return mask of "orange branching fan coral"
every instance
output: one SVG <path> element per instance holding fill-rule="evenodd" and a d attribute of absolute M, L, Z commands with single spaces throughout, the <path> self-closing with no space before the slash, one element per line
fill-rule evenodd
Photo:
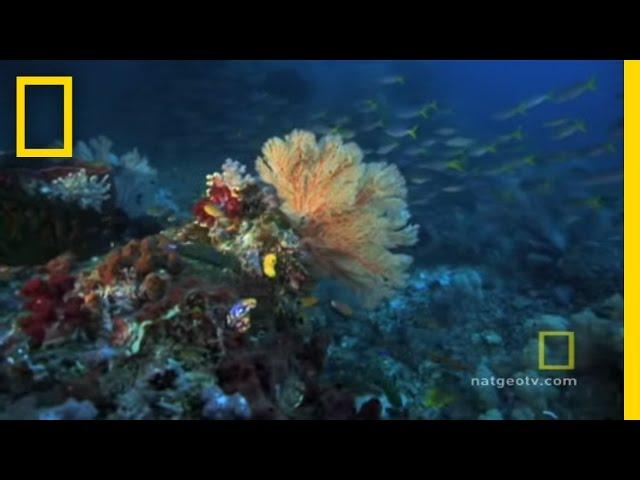
<path fill-rule="evenodd" d="M 261 156 L 256 160 L 256 168 L 263 181 L 274 186 L 282 203 L 282 210 L 290 218 L 320 273 L 338 278 L 354 288 L 364 301 L 365 305 L 371 307 L 403 285 L 407 276 L 406 271 L 412 260 L 410 256 L 390 252 L 393 247 L 414 245 L 417 240 L 417 225 L 408 225 L 409 216 L 406 201 L 407 191 L 404 179 L 396 166 L 384 162 L 362 163 L 363 154 L 355 143 L 344 144 L 339 136 L 328 136 L 318 142 L 312 133 L 295 130 L 283 139 L 275 137 L 264 143 Z"/>

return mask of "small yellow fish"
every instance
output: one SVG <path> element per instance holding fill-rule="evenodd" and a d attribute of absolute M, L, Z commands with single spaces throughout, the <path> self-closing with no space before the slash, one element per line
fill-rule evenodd
<path fill-rule="evenodd" d="M 429 181 L 431 179 L 424 177 L 413 177 L 411 178 L 410 179 L 411 183 L 415 184 L 416 185 L 421 185 Z"/>
<path fill-rule="evenodd" d="M 595 210 L 599 210 L 603 208 L 603 201 L 602 197 L 598 196 L 587 199 L 583 203 L 583 205 L 591 209 Z"/>
<path fill-rule="evenodd" d="M 537 161 L 537 157 L 534 155 L 530 155 L 523 158 L 503 165 L 488 172 L 490 175 L 498 174 L 514 172 L 519 168 L 527 166 L 532 166 L 536 165 Z"/>
<path fill-rule="evenodd" d="M 535 192 L 543 195 L 551 193 L 553 189 L 553 183 L 549 180 L 547 180 L 543 182 L 543 183 L 536 187 Z"/>
<path fill-rule="evenodd" d="M 438 109 L 438 103 L 435 99 L 433 101 L 424 106 L 420 111 L 420 114 L 423 118 L 428 119 L 431 113 L 437 111 Z"/>
<path fill-rule="evenodd" d="M 206 203 L 203 208 L 206 214 L 210 216 L 218 218 L 224 216 L 224 214 L 220 208 L 219 208 L 215 205 L 211 203 Z"/>
<path fill-rule="evenodd" d="M 379 80 L 379 83 L 383 85 L 395 85 L 397 84 L 402 85 L 406 83 L 406 81 L 404 77 L 399 75 L 394 75 L 396 76 L 388 76 L 384 77 Z"/>
<path fill-rule="evenodd" d="M 451 393 L 445 392 L 438 388 L 434 387 L 427 391 L 424 398 L 423 405 L 428 408 L 442 408 L 450 404 L 455 400 L 455 396 Z"/>
<path fill-rule="evenodd" d="M 499 120 L 504 120 L 512 118 L 518 115 L 525 115 L 528 109 L 526 104 L 523 103 L 507 111 L 501 112 L 493 116 Z"/>
<path fill-rule="evenodd" d="M 438 192 L 436 192 L 426 197 L 417 200 L 413 200 L 409 203 L 413 206 L 423 206 L 429 204 L 429 203 L 437 193 Z"/>
<path fill-rule="evenodd" d="M 555 140 L 562 140 L 571 136 L 577 133 L 586 133 L 587 129 L 585 122 L 581 120 L 575 120 L 572 124 L 566 127 L 561 129 L 556 135 L 552 137 Z"/>
<path fill-rule="evenodd" d="M 318 303 L 319 299 L 317 297 L 313 296 L 306 296 L 301 299 L 301 306 L 304 308 L 308 308 L 314 306 Z"/>
<path fill-rule="evenodd" d="M 442 188 L 442 191 L 446 193 L 457 193 L 462 191 L 466 188 L 465 187 L 464 185 L 454 185 Z"/>
<path fill-rule="evenodd" d="M 341 315 L 348 318 L 348 317 L 352 317 L 354 312 L 353 311 L 349 306 L 341 302 L 334 300 L 333 299 L 330 303 L 331 307 Z"/>
<path fill-rule="evenodd" d="M 162 216 L 164 212 L 165 211 L 161 208 L 157 207 L 150 207 L 150 208 L 146 210 L 146 213 L 151 216 L 158 217 Z"/>
<path fill-rule="evenodd" d="M 455 159 L 448 162 L 447 161 L 446 167 L 451 170 L 459 171 L 460 172 L 464 172 L 466 168 L 466 165 L 463 159 Z"/>
<path fill-rule="evenodd" d="M 524 132 L 522 131 L 522 127 L 517 127 L 513 132 L 505 134 L 500 137 L 500 141 L 507 142 L 511 140 L 522 140 L 524 137 Z"/>
<path fill-rule="evenodd" d="M 277 257 L 275 253 L 269 253 L 263 257 L 263 271 L 266 276 L 270 278 L 276 278 L 276 271 Z"/>
<path fill-rule="evenodd" d="M 566 118 L 562 118 L 556 120 L 550 121 L 543 124 L 544 127 L 549 128 L 553 128 L 562 126 L 567 124 L 570 123 L 570 119 Z"/>
<path fill-rule="evenodd" d="M 587 82 L 581 84 L 575 85 L 564 91 L 554 95 L 553 98 L 557 103 L 562 103 L 571 100 L 580 96 L 589 91 L 595 91 L 597 87 L 596 78 L 593 76 L 586 81 Z"/>

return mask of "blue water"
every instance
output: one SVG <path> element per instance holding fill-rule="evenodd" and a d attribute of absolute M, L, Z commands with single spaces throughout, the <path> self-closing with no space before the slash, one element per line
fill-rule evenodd
<path fill-rule="evenodd" d="M 622 116 L 623 65 L 621 61 L 526 61 L 264 61 L 260 62 L 126 61 L 23 61 L 3 62 L 0 71 L 0 124 L 6 126 L 0 143 L 5 150 L 11 148 L 14 130 L 15 75 L 72 75 L 74 79 L 74 103 L 76 138 L 86 138 L 98 131 L 127 139 L 125 130 L 144 135 L 145 125 L 138 123 L 127 124 L 127 117 L 137 110 L 136 117 L 144 118 L 145 108 L 151 121 L 151 114 L 177 105 L 182 98 L 194 93 L 172 88 L 172 82 L 195 78 L 201 82 L 200 91 L 206 91 L 206 80 L 211 80 L 212 87 L 206 93 L 207 97 L 216 95 L 216 76 L 220 71 L 236 70 L 240 78 L 248 67 L 247 81 L 256 72 L 285 68 L 300 75 L 310 92 L 303 105 L 310 108 L 346 110 L 355 100 L 377 94 L 380 90 L 376 80 L 387 75 L 405 75 L 409 79 L 406 87 L 395 93 L 394 100 L 408 105 L 421 103 L 436 98 L 455 109 L 457 123 L 479 135 L 490 135 L 502 127 L 486 121 L 491 115 L 534 95 L 565 88 L 593 76 L 597 76 L 598 90 L 575 101 L 561 105 L 544 105 L 523 118 L 518 118 L 509 123 L 533 128 L 530 139 L 543 148 L 551 146 L 538 128 L 541 120 L 569 115 L 587 119 L 590 127 L 589 139 L 595 142 L 607 139 L 607 130 Z M 249 96 L 252 90 L 245 85 L 232 84 L 227 87 Z M 57 107 L 53 99 L 40 113 L 44 116 Z M 199 107 L 206 111 L 208 106 L 203 102 Z"/>

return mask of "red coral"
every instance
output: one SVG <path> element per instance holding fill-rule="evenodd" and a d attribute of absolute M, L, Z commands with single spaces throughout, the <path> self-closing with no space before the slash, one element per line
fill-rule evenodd
<path fill-rule="evenodd" d="M 193 213 L 199 223 L 204 226 L 211 227 L 217 223 L 218 219 L 218 215 L 211 213 L 211 207 L 219 209 L 221 214 L 231 219 L 235 219 L 239 217 L 242 212 L 242 202 L 226 185 L 217 183 L 210 187 L 207 192 L 207 196 L 199 200 L 193 207 Z"/>
<path fill-rule="evenodd" d="M 49 275 L 48 286 L 55 298 L 61 299 L 64 295 L 73 289 L 75 282 L 74 276 L 67 275 L 55 274 L 55 275 Z"/>
<path fill-rule="evenodd" d="M 45 337 L 47 330 L 56 322 L 55 301 L 44 296 L 40 296 L 28 301 L 25 308 L 30 311 L 30 315 L 20 320 L 20 327 L 23 332 L 32 339 L 34 343 L 38 345 L 42 343 Z"/>
<path fill-rule="evenodd" d="M 198 223 L 204 226 L 210 227 L 214 226 L 217 221 L 216 217 L 208 214 L 205 207 L 211 202 L 208 198 L 202 198 L 193 206 L 192 212 Z"/>
<path fill-rule="evenodd" d="M 382 405 L 380 401 L 376 398 L 372 398 L 363 404 L 357 414 L 355 418 L 362 420 L 380 420 L 382 415 Z"/>
<path fill-rule="evenodd" d="M 7 187 L 11 186 L 14 182 L 13 176 L 8 173 L 0 172 L 0 187 L 5 188 L 9 188 Z"/>
<path fill-rule="evenodd" d="M 25 309 L 31 313 L 19 321 L 19 326 L 24 333 L 29 336 L 35 345 L 41 345 L 56 323 L 60 327 L 59 331 L 69 335 L 77 328 L 81 328 L 87 326 L 90 319 L 90 314 L 84 307 L 84 302 L 82 298 L 78 297 L 65 298 L 69 292 L 73 289 L 75 281 L 73 276 L 61 274 L 50 275 L 47 280 L 36 277 L 26 282 L 21 291 L 21 295 L 26 298 Z"/>
<path fill-rule="evenodd" d="M 227 215 L 231 217 L 239 215 L 240 205 L 239 200 L 235 197 L 227 186 L 223 185 L 214 185 L 209 189 L 208 194 L 209 200 L 214 204 L 224 210 Z"/>
<path fill-rule="evenodd" d="M 21 295 L 25 297 L 30 297 L 50 295 L 50 292 L 47 283 L 39 277 L 34 277 L 25 283 L 25 284 L 21 290 Z"/>

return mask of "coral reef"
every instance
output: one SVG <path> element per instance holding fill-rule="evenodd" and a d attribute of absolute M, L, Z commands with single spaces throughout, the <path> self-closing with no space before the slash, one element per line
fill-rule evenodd
<path fill-rule="evenodd" d="M 21 290 L 31 314 L 14 318 L 15 327 L 4 334 L 0 346 L 0 399 L 11 418 L 85 419 L 165 419 L 188 418 L 208 419 L 285 418 L 378 418 L 375 401 L 357 407 L 352 394 L 322 377 L 328 338 L 298 327 L 295 319 L 304 316 L 302 303 L 279 298 L 273 293 L 280 279 L 286 286 L 286 269 L 281 268 L 276 279 L 264 277 L 264 284 L 243 280 L 248 275 L 241 263 L 211 263 L 206 259 L 180 254 L 185 245 L 176 240 L 183 232 L 176 230 L 132 241 L 96 261 L 75 263 L 68 257 L 57 258 L 47 266 L 48 273 L 27 281 Z"/>
<path fill-rule="evenodd" d="M 358 147 L 331 136 L 317 142 L 310 133 L 295 131 L 286 138 L 268 140 L 257 163 L 259 180 L 237 161 L 225 160 L 220 171 L 207 175 L 205 193 L 193 206 L 193 222 L 132 240 L 95 259 L 70 253 L 47 257 L 39 268 L 0 268 L 0 282 L 15 293 L 0 296 L 0 309 L 15 312 L 0 316 L 0 407 L 8 418 L 99 419 L 542 419 L 613 418 L 622 405 L 622 296 L 610 294 L 616 272 L 608 271 L 603 249 L 595 249 L 592 263 L 582 261 L 590 243 L 575 244 L 555 232 L 557 227 L 541 218 L 537 242 L 524 232 L 480 266 L 469 260 L 491 250 L 495 230 L 479 228 L 473 244 L 459 239 L 472 236 L 462 209 L 444 219 L 434 215 L 431 233 L 449 224 L 435 240 L 437 250 L 445 251 L 450 242 L 457 242 L 446 263 L 407 274 L 410 257 L 391 250 L 415 243 L 418 229 L 408 223 L 405 182 L 396 167 L 381 163 L 364 163 Z M 7 187 L 1 194 L 22 198 L 24 185 L 56 186 L 80 177 L 115 180 L 124 170 L 147 180 L 157 174 L 137 151 L 118 157 L 110 152 L 110 142 L 104 138 L 85 146 L 92 163 L 47 167 L 37 171 L 11 170 L 0 179 Z M 560 381 L 571 378 L 571 372 L 538 372 L 538 331 L 574 331 L 580 340 L 576 368 L 580 383 L 571 387 L 527 383 L 532 377 Z M 49 202 L 77 216 L 100 213 L 78 200 L 69 202 L 37 187 L 28 198 L 44 212 Z M 19 202 L 6 209 L 0 225 L 12 232 L 20 225 Z M 102 203 L 102 216 L 119 209 L 117 182 Z M 528 280 L 502 275 L 510 267 L 502 257 L 517 259 Z M 562 358 L 564 346 L 550 342 L 545 349 L 549 358 Z M 340 280 L 363 298 L 366 310 L 332 277 Z M 509 387 L 487 381 L 507 378 L 515 383 Z M 539 284 L 539 278 L 564 280 Z M 487 383 L 473 386 L 473 379 L 485 379 Z"/>
<path fill-rule="evenodd" d="M 616 294 L 603 301 L 592 302 L 589 308 L 575 311 L 563 303 L 550 301 L 553 297 L 547 293 L 537 298 L 523 298 L 507 285 L 496 286 L 495 272 L 468 267 L 441 267 L 416 271 L 403 292 L 366 315 L 356 315 L 357 322 L 341 322 L 328 306 L 323 309 L 324 323 L 336 333 L 328 351 L 326 369 L 329 377 L 355 394 L 359 406 L 373 399 L 380 401 L 382 418 L 413 419 L 567 419 L 616 418 L 622 410 L 623 343 L 622 338 L 622 297 Z M 547 330 L 576 332 L 576 370 L 566 371 L 538 370 L 538 332 Z M 553 363 L 566 363 L 567 349 L 566 342 L 547 342 L 545 356 Z M 463 304 L 473 305 L 473 318 L 470 313 Z M 485 382 L 477 386 L 472 379 L 481 379 Z M 575 384 L 562 382 L 577 379 Z M 461 316 L 471 321 L 458 321 Z"/>
<path fill-rule="evenodd" d="M 161 230 L 160 221 L 150 216 L 138 218 L 133 221 L 116 203 L 117 190 L 114 181 L 114 171 L 112 165 L 99 162 L 92 163 L 75 159 L 63 162 L 53 159 L 45 159 L 37 163 L 26 162 L 12 155 L 4 154 L 0 156 L 0 177 L 5 185 L 0 191 L 0 262 L 12 265 L 26 265 L 41 264 L 69 250 L 79 257 L 84 258 L 107 251 L 111 243 L 131 234 L 143 236 Z"/>
<path fill-rule="evenodd" d="M 281 307 L 288 301 L 294 301 L 297 295 L 306 293 L 313 285 L 306 266 L 306 253 L 301 247 L 299 238 L 291 228 L 287 219 L 278 208 L 277 200 L 246 171 L 245 166 L 227 159 L 222 166 L 222 171 L 207 175 L 205 196 L 198 201 L 193 208 L 195 222 L 183 229 L 178 238 L 182 240 L 198 243 L 209 242 L 218 252 L 232 256 L 238 260 L 248 280 L 259 287 L 272 289 L 275 298 L 281 300 Z"/>
<path fill-rule="evenodd" d="M 140 154 L 136 148 L 118 157 L 111 149 L 114 143 L 103 135 L 86 143 L 81 141 L 76 145 L 76 156 L 85 161 L 110 166 L 112 178 L 113 176 L 115 205 L 123 210 L 130 218 L 139 218 L 147 214 L 150 209 L 163 209 L 175 213 L 178 209 L 167 190 L 159 188 L 157 183 L 158 171 L 149 164 L 148 159 Z"/>
<path fill-rule="evenodd" d="M 354 143 L 344 144 L 339 137 L 325 137 L 318 143 L 311 132 L 294 131 L 283 139 L 273 138 L 266 142 L 255 166 L 262 180 L 275 188 L 282 203 L 281 207 L 291 222 L 304 247 L 309 250 L 315 268 L 325 275 L 337 277 L 356 289 L 369 306 L 390 295 L 407 281 L 406 270 L 412 261 L 409 255 L 390 253 L 393 247 L 414 245 L 417 241 L 417 225 L 407 225 L 409 214 L 407 209 L 405 181 L 396 166 L 381 162 L 363 163 L 361 150 Z"/>
<path fill-rule="evenodd" d="M 389 251 L 396 247 L 413 245 L 417 240 L 417 225 L 407 225 L 409 217 L 406 202 L 406 188 L 404 180 L 397 167 L 383 163 L 363 163 L 361 150 L 354 144 L 343 144 L 339 137 L 326 137 L 317 144 L 313 133 L 294 131 L 284 139 L 272 138 L 263 146 L 263 156 L 257 160 L 256 168 L 263 181 L 276 188 L 277 199 L 268 188 L 258 183 L 241 164 L 227 159 L 222 166 L 222 172 L 208 175 L 205 196 L 194 205 L 195 224 L 203 230 L 217 250 L 237 256 L 247 273 L 276 280 L 287 278 L 289 290 L 300 293 L 312 277 L 331 276 L 348 284 L 360 297 L 365 306 L 371 307 L 403 286 L 412 257 Z M 185 232 L 185 238 L 197 239 L 197 232 Z"/>

